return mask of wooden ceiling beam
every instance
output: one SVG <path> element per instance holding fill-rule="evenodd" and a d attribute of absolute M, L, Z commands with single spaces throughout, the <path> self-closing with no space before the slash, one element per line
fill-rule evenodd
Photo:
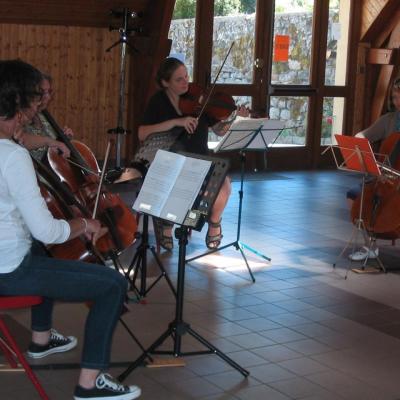
<path fill-rule="evenodd" d="M 381 65 L 400 65 L 400 50 L 396 48 L 397 49 L 388 49 L 372 48 L 368 50 L 367 61 L 368 64 Z"/>
<path fill-rule="evenodd" d="M 360 38 L 360 42 L 368 42 L 373 43 L 373 47 L 380 47 L 389 36 L 397 22 L 393 17 L 397 15 L 399 11 L 399 4 L 398 0 L 388 0 L 379 13 L 364 35 Z M 389 20 L 391 23 L 389 24 Z"/>
<path fill-rule="evenodd" d="M 64 1 L 54 0 L 0 0 L 0 23 L 12 23 L 38 25 L 54 25 L 77 26 L 109 27 L 111 18 L 109 10 L 116 9 L 127 8 L 132 11 L 139 13 L 144 11 L 147 5 L 152 0 L 74 0 Z"/>
<path fill-rule="evenodd" d="M 386 100 L 390 83 L 393 78 L 395 71 L 394 65 L 382 65 L 381 68 L 378 79 L 373 100 L 371 112 L 370 123 L 374 122 L 385 110 Z M 391 34 L 388 44 L 388 48 L 400 48 L 400 23 L 399 21 Z"/>

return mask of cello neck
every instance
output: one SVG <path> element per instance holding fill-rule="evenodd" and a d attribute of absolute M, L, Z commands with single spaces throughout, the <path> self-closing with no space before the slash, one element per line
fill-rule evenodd
<path fill-rule="evenodd" d="M 41 111 L 42 115 L 43 115 L 54 130 L 56 134 L 58 139 L 64 143 L 69 149 L 72 156 L 76 163 L 87 169 L 90 169 L 86 162 L 81 155 L 76 149 L 72 143 L 70 139 L 64 132 L 47 109 L 46 110 Z"/>

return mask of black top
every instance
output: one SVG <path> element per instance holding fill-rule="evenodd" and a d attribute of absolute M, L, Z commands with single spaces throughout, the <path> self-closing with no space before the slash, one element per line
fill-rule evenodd
<path fill-rule="evenodd" d="M 182 133 L 177 140 L 177 149 L 198 154 L 208 154 L 208 128 L 218 122 L 212 120 L 204 114 L 199 121 L 195 133 L 190 135 L 182 127 Z M 164 90 L 160 90 L 153 95 L 150 100 L 147 107 L 142 121 L 142 125 L 151 125 L 160 123 L 168 120 L 183 117 L 178 114 Z"/>

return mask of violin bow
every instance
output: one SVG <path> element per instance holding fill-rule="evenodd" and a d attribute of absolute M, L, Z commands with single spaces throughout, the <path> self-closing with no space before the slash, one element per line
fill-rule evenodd
<path fill-rule="evenodd" d="M 95 203 L 92 215 L 92 219 L 95 219 L 97 212 L 98 204 L 105 175 L 106 167 L 107 165 L 110 152 L 111 144 L 111 140 L 109 140 L 107 146 L 104 161 L 103 167 L 101 173 L 100 180 L 97 191 Z"/>
<path fill-rule="evenodd" d="M 205 110 L 206 107 L 211 98 L 211 96 L 215 88 L 217 81 L 227 59 L 235 43 L 234 40 L 231 44 L 219 69 L 213 83 L 204 103 L 197 118 L 199 120 Z"/>

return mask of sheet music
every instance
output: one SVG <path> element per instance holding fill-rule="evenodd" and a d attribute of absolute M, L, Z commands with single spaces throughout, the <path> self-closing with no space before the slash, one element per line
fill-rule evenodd
<path fill-rule="evenodd" d="M 199 192 L 203 182 L 211 166 L 211 161 L 186 157 L 182 155 L 161 150 L 157 150 L 156 156 L 149 169 L 141 189 L 133 207 L 136 211 L 140 211 L 178 223 L 183 223 L 188 210 L 190 210 Z"/>
<path fill-rule="evenodd" d="M 284 121 L 276 120 L 271 120 L 267 118 L 248 118 L 238 117 L 232 124 L 228 132 L 218 144 L 215 148 L 214 152 L 231 150 L 250 149 L 257 149 L 261 150 L 267 148 L 277 137 L 284 126 Z"/>
<path fill-rule="evenodd" d="M 173 222 L 182 223 L 186 217 L 187 211 L 191 209 L 204 181 L 212 163 L 205 160 L 186 157 L 185 161 L 168 198 L 160 215 L 161 218 L 169 220 Z"/>
<path fill-rule="evenodd" d="M 260 132 L 254 138 L 251 142 L 247 147 L 247 149 L 264 149 L 273 143 L 274 143 L 277 138 L 280 134 L 285 125 L 285 121 L 279 120 L 266 120 L 263 124 Z"/>

